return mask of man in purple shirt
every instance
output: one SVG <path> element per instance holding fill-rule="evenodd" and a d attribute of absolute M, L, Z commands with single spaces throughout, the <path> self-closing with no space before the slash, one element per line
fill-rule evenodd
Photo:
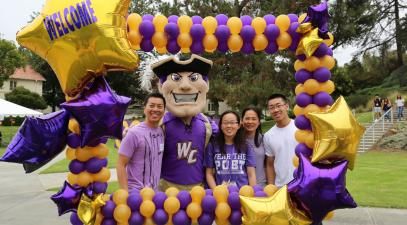
<path fill-rule="evenodd" d="M 116 169 L 120 188 L 130 191 L 135 190 L 140 190 L 145 187 L 150 187 L 158 191 L 158 189 L 164 146 L 164 134 L 162 128 L 158 125 L 164 114 L 165 106 L 165 99 L 160 93 L 154 93 L 149 95 L 145 98 L 144 105 L 144 109 L 145 121 L 129 129 L 120 146 L 119 151 L 119 157 Z"/>
<path fill-rule="evenodd" d="M 193 55 L 188 59 L 183 61 L 174 56 L 167 58 L 156 63 L 151 66 L 152 71 L 159 77 L 160 81 L 159 89 L 163 94 L 166 100 L 168 112 L 165 115 L 163 121 L 163 127 L 165 134 L 165 145 L 161 174 L 160 189 L 165 190 L 169 187 L 176 187 L 181 190 L 189 190 L 196 185 L 203 185 L 204 179 L 204 168 L 203 164 L 205 147 L 212 133 L 212 125 L 206 117 L 201 112 L 204 108 L 206 104 L 206 95 L 209 89 L 207 81 L 207 76 L 212 66 L 212 61 L 201 57 L 197 55 Z"/>

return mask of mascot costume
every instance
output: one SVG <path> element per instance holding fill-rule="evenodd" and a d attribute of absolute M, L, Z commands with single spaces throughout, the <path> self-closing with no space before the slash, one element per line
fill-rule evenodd
<path fill-rule="evenodd" d="M 175 56 L 170 57 L 155 63 L 151 65 L 152 71 L 158 76 L 160 81 L 159 88 L 166 100 L 167 107 L 167 111 L 163 119 L 162 124 L 165 134 L 165 143 L 161 174 L 160 189 L 165 190 L 169 187 L 176 187 L 181 190 L 189 190 L 194 186 L 204 184 L 204 168 L 203 164 L 205 148 L 211 136 L 218 130 L 216 125 L 210 122 L 206 116 L 201 113 L 205 106 L 206 102 L 206 95 L 209 89 L 208 80 L 208 74 L 212 66 L 212 61 L 193 54 L 188 60 L 182 60 Z"/>

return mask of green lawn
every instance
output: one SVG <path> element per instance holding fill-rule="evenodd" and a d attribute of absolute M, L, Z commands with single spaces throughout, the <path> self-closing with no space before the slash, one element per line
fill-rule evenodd
<path fill-rule="evenodd" d="M 407 152 L 387 152 L 372 151 L 358 155 L 354 171 L 347 171 L 347 187 L 349 191 L 360 206 L 380 207 L 401 208 L 407 208 L 407 201 L 405 201 L 407 194 Z"/>
<path fill-rule="evenodd" d="M 12 138 L 13 138 L 15 134 L 18 130 L 19 126 L 0 126 L 0 130 L 2 135 L 2 139 L 0 147 L 0 155 L 1 157 L 4 153 L 7 146 L 10 142 Z"/>
<path fill-rule="evenodd" d="M 60 161 L 51 166 L 45 170 L 41 172 L 41 174 L 56 173 L 63 172 L 67 172 L 69 171 L 68 166 L 70 161 L 66 159 L 64 159 Z M 108 167 L 111 168 L 115 168 L 118 156 L 117 149 L 114 148 L 114 141 L 110 139 L 109 140 L 107 143 L 107 146 L 109 150 L 108 161 Z"/>
<path fill-rule="evenodd" d="M 373 116 L 372 112 L 365 112 L 363 113 L 357 113 L 356 115 L 356 119 L 359 121 L 357 122 L 364 123 L 371 123 L 373 120 Z"/>

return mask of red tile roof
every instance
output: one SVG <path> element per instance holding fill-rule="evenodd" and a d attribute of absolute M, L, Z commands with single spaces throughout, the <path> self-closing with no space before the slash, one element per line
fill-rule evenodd
<path fill-rule="evenodd" d="M 24 67 L 26 68 L 17 68 L 15 71 L 9 78 L 18 79 L 28 80 L 41 81 L 46 81 L 46 80 L 41 74 L 37 72 L 29 65 L 28 65 Z"/>

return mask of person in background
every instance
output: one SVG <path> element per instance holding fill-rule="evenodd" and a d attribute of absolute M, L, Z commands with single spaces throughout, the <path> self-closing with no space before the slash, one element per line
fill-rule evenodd
<path fill-rule="evenodd" d="M 390 113 L 385 114 L 387 113 L 386 112 L 392 108 L 391 102 L 390 102 L 388 98 L 384 98 L 383 103 L 382 110 L 383 108 L 383 112 L 385 115 L 385 119 L 384 117 L 385 121 L 387 119 L 390 121 L 391 116 Z"/>
<path fill-rule="evenodd" d="M 120 188 L 130 191 L 135 190 L 140 190 L 145 187 L 150 187 L 157 191 L 158 189 L 164 146 L 164 134 L 162 128 L 158 125 L 162 117 L 163 117 L 166 103 L 164 97 L 158 93 L 148 94 L 145 99 L 144 104 L 144 109 L 145 121 L 129 129 L 120 146 L 119 151 L 119 156 L 116 168 Z"/>
<path fill-rule="evenodd" d="M 402 95 L 397 95 L 395 103 L 396 103 L 397 109 L 397 116 L 398 120 L 404 119 L 403 118 L 404 102 L 404 99 L 400 96 Z"/>
<path fill-rule="evenodd" d="M 265 151 L 263 141 L 263 137 L 260 118 L 261 118 L 261 114 L 258 108 L 252 107 L 246 107 L 242 112 L 242 125 L 244 129 L 244 132 L 247 143 L 251 145 L 255 153 L 256 159 L 256 183 L 260 185 L 265 186 L 267 182 L 266 177 L 265 158 Z"/>
<path fill-rule="evenodd" d="M 255 173 L 256 159 L 253 150 L 246 142 L 243 129 L 240 126 L 240 117 L 235 111 L 226 111 L 221 115 L 219 123 L 220 132 L 216 138 L 210 142 L 205 152 L 204 164 L 207 184 L 212 189 L 221 184 L 236 185 L 240 188 L 240 187 L 248 184 L 252 186 L 256 185 L 256 171 Z"/>
<path fill-rule="evenodd" d="M 381 116 L 382 108 L 382 102 L 378 95 L 376 95 L 374 101 L 373 100 L 374 112 L 374 118 L 376 122 Z"/>

